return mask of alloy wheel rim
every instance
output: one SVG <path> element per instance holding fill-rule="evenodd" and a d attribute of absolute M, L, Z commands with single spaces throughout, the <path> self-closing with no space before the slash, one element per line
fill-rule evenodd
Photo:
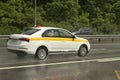
<path fill-rule="evenodd" d="M 82 47 L 81 50 L 80 54 L 81 52 L 81 56 L 85 56 L 87 53 L 87 51 L 85 47 Z"/>
<path fill-rule="evenodd" d="M 46 55 L 46 51 L 44 49 L 40 49 L 42 50 L 39 50 L 38 55 L 39 58 L 41 59 L 45 59 Z"/>

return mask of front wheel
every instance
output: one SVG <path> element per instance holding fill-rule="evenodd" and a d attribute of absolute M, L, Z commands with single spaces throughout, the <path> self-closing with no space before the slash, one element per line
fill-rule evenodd
<path fill-rule="evenodd" d="M 41 48 L 38 48 L 37 53 L 36 51 L 35 57 L 42 60 L 46 58 L 48 53 L 47 49 L 43 47 L 39 47 Z"/>
<path fill-rule="evenodd" d="M 86 46 L 84 45 L 83 45 L 79 48 L 78 52 L 78 56 L 83 57 L 87 55 L 88 51 Z"/>

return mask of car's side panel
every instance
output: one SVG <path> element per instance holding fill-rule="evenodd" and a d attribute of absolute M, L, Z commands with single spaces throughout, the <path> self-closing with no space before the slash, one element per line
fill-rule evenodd
<path fill-rule="evenodd" d="M 52 37 L 54 38 L 48 37 L 44 38 L 40 37 L 31 37 L 30 40 L 29 48 L 30 48 L 35 51 L 36 51 L 36 49 L 42 45 L 46 46 L 47 47 L 49 51 L 77 51 L 82 43 L 87 42 L 86 40 L 82 40 L 81 38 L 81 40 L 76 38 L 77 39 L 67 38 L 56 38 Z"/>

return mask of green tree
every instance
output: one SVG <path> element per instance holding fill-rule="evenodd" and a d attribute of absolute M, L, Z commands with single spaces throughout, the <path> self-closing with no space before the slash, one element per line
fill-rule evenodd
<path fill-rule="evenodd" d="M 20 0 L 9 0 L 5 2 L 0 2 L 1 7 L 0 5 L 0 11 L 2 14 L 0 16 L 0 23 L 2 27 L 14 26 L 20 28 L 22 23 L 23 23 L 22 20 L 22 18 L 25 16 L 22 14 L 23 8 L 22 6 L 24 6 L 24 2 Z"/>
<path fill-rule="evenodd" d="M 114 12 L 116 17 L 115 21 L 119 26 L 120 24 L 120 1 L 118 1 L 114 4 L 113 9 Z"/>
<path fill-rule="evenodd" d="M 40 24 L 44 26 L 52 26 L 61 27 L 65 28 L 69 30 L 73 30 L 74 28 L 79 27 L 89 26 L 94 28 L 96 32 L 96 34 L 116 34 L 116 32 L 120 33 L 120 0 L 37 0 L 37 24 Z M 18 29 L 22 30 L 23 28 L 30 27 L 34 26 L 34 0 L 1 0 L 0 3 L 0 34 L 4 33 L 9 34 L 15 32 L 10 30 L 14 29 L 16 33 L 17 32 L 20 30 Z M 4 32 L 2 31 L 3 29 L 4 31 Z"/>
<path fill-rule="evenodd" d="M 78 16 L 78 11 L 79 7 L 80 6 L 76 5 L 76 1 L 72 0 L 67 1 L 65 0 L 59 0 L 57 1 L 58 0 L 54 1 L 51 3 L 47 3 L 46 6 L 46 17 L 48 20 L 52 20 L 54 22 L 69 21 L 71 19 L 77 18 Z"/>

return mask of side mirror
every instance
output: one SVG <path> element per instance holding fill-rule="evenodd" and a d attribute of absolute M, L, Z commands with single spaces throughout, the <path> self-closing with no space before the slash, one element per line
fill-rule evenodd
<path fill-rule="evenodd" d="M 72 37 L 74 40 L 76 38 L 74 34 Z"/>

